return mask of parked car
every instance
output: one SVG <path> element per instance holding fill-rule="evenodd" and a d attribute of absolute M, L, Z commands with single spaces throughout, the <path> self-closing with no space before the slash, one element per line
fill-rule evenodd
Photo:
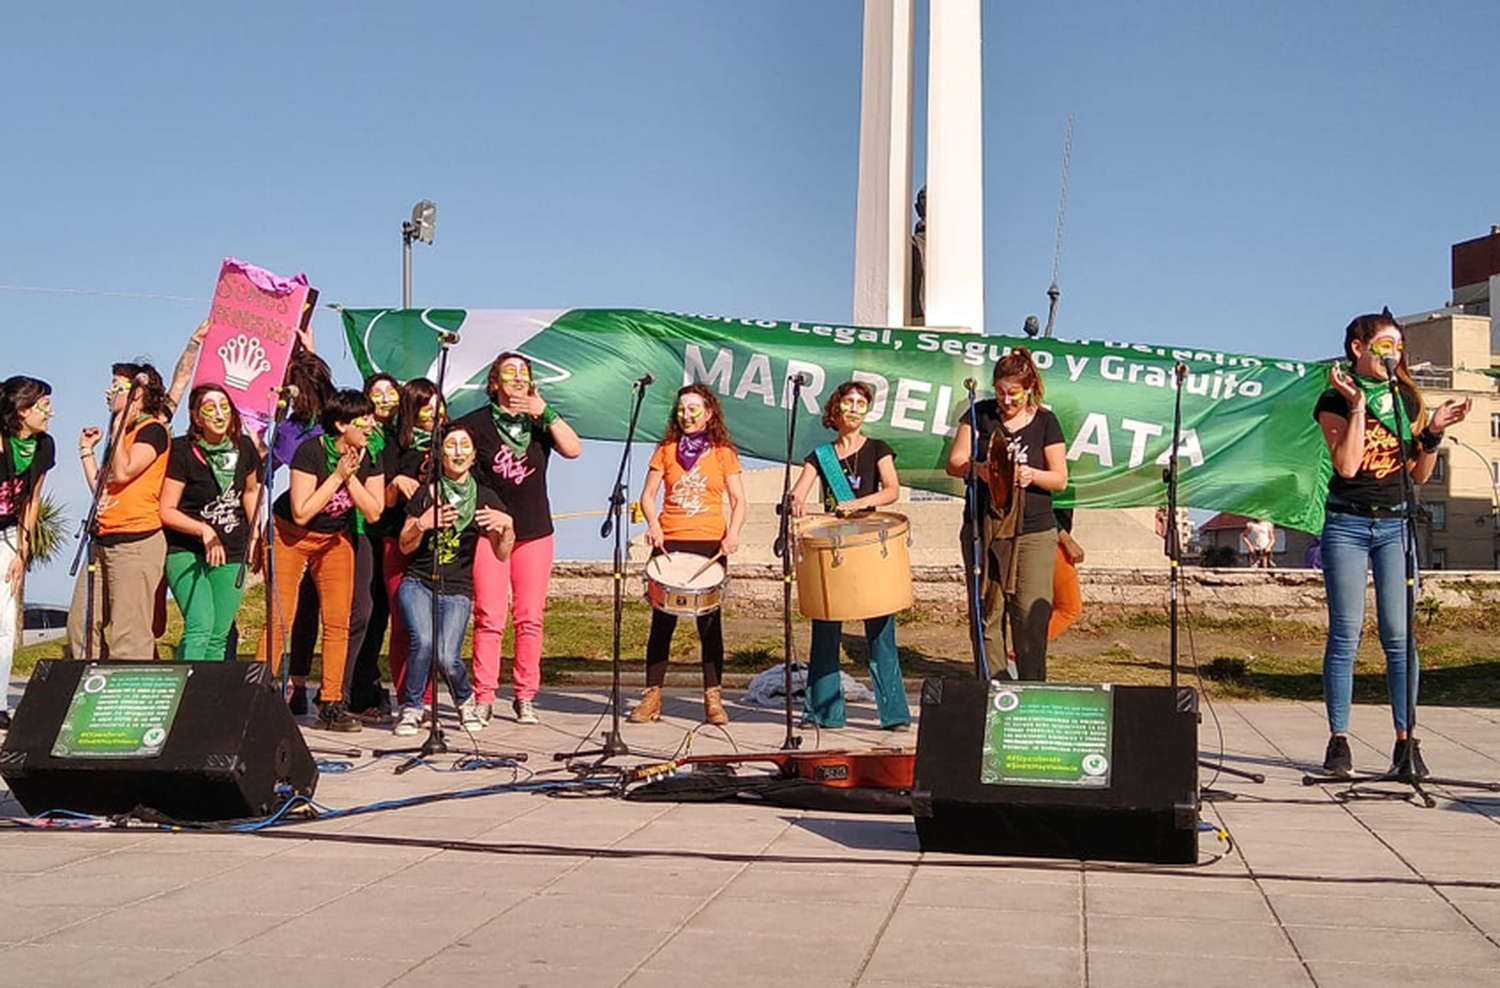
<path fill-rule="evenodd" d="M 26 604 L 24 608 L 22 645 L 29 645 L 64 637 L 66 633 L 68 608 L 58 605 L 36 604 Z"/>

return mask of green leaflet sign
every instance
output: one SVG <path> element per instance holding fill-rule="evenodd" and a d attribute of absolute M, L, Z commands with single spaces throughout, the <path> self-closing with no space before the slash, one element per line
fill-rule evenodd
<path fill-rule="evenodd" d="M 153 757 L 160 754 L 169 735 L 191 667 L 164 663 L 158 666 L 121 668 L 100 664 L 91 665 L 84 671 L 51 750 L 54 757 Z"/>
<path fill-rule="evenodd" d="M 981 782 L 986 784 L 1109 788 L 1112 763 L 1113 694 L 1111 685 L 1016 683 L 991 683 L 981 762 Z"/>
<path fill-rule="evenodd" d="M 461 341 L 451 348 L 446 386 L 455 414 L 481 405 L 488 364 L 503 350 L 519 350 L 533 360 L 537 387 L 586 439 L 622 440 L 628 420 L 632 380 L 653 373 L 641 420 L 645 439 L 659 439 L 679 385 L 705 381 L 721 395 L 729 427 L 742 453 L 778 461 L 783 457 L 791 374 L 808 373 L 798 413 L 799 457 L 832 434 L 820 426 L 821 403 L 839 382 L 852 378 L 869 382 L 876 393 L 865 431 L 888 441 L 897 453 L 903 484 L 932 491 L 961 494 L 962 484 L 944 473 L 948 445 L 966 406 L 965 378 L 977 380 L 981 398 L 991 396 L 992 367 L 1014 344 L 1030 347 L 1042 372 L 1046 403 L 1057 414 L 1067 438 L 1070 486 L 1057 503 L 1084 508 L 1152 506 L 1166 503 L 1162 472 L 1169 454 L 1177 361 L 1184 365 L 1179 502 L 1185 506 L 1232 512 L 1311 532 L 1320 531 L 1330 461 L 1311 410 L 1327 382 L 1328 364 L 1114 341 L 1029 340 L 922 329 L 886 329 L 626 310 L 577 309 L 552 311 L 341 309 L 342 321 L 356 360 L 366 374 L 382 369 L 400 379 L 437 375 L 438 329 L 459 332 Z"/>

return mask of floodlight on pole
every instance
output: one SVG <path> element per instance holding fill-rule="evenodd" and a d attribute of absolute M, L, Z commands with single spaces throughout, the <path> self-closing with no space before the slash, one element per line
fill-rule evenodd
<path fill-rule="evenodd" d="M 403 221 L 402 227 L 403 245 L 403 281 L 402 308 L 411 308 L 411 245 L 414 239 L 432 245 L 435 227 L 436 204 L 430 200 L 423 199 L 413 207 L 410 220 Z"/>

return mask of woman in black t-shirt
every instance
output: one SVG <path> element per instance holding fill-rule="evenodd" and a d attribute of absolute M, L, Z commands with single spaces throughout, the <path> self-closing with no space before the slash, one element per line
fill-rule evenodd
<path fill-rule="evenodd" d="M 789 498 L 794 516 L 801 517 L 814 480 L 820 478 L 824 510 L 842 515 L 872 510 L 896 502 L 900 492 L 894 452 L 885 441 L 866 437 L 861 430 L 874 394 L 864 382 L 846 381 L 834 389 L 823 409 L 822 425 L 837 432 L 834 442 L 818 445 L 807 457 Z M 845 704 L 839 668 L 842 622 L 813 620 L 804 720 L 822 727 L 839 728 L 845 726 Z M 882 729 L 905 730 L 910 721 L 895 639 L 894 614 L 865 619 L 871 679 Z"/>
<path fill-rule="evenodd" d="M 1043 383 L 1028 350 L 1017 346 L 996 364 L 993 379 L 998 399 L 978 402 L 975 409 L 979 432 L 979 455 L 975 464 L 985 522 L 982 541 L 984 579 L 980 591 L 982 629 L 986 654 L 992 672 L 1003 661 L 1008 678 L 1042 682 L 1046 677 L 1047 630 L 1052 610 L 1052 583 L 1057 549 L 1052 494 L 1064 490 L 1068 483 L 1065 439 L 1056 416 L 1042 405 Z M 964 478 L 971 458 L 972 429 L 966 416 L 957 429 L 947 460 L 947 474 Z M 994 633 L 1002 602 L 1014 658 L 1001 648 L 1004 638 Z M 966 563 L 971 557 L 967 529 L 963 541 Z"/>
<path fill-rule="evenodd" d="M 547 469 L 552 452 L 571 460 L 581 454 L 581 444 L 575 431 L 534 387 L 530 360 L 518 352 L 499 353 L 489 369 L 486 387 L 490 402 L 457 421 L 472 437 L 476 452 L 475 478 L 495 491 L 514 518 L 516 546 L 506 562 L 482 553 L 476 562 L 473 661 L 479 715 L 486 720 L 490 717 L 501 670 L 501 644 L 509 611 L 514 616 L 513 709 L 519 724 L 538 723 L 533 703 L 541 683 L 543 618 L 554 555 L 553 526 L 547 488 Z"/>
<path fill-rule="evenodd" d="M 9 729 L 8 688 L 17 638 L 18 599 L 33 546 L 43 480 L 55 462 L 55 444 L 47 431 L 52 412 L 50 385 L 38 379 L 17 375 L 0 383 L 0 729 Z"/>
<path fill-rule="evenodd" d="M 1354 770 L 1347 735 L 1355 659 L 1363 630 L 1367 574 L 1372 573 L 1380 635 L 1386 661 L 1386 677 L 1396 732 L 1391 771 L 1419 777 L 1428 774 L 1415 743 L 1409 740 L 1408 677 L 1417 677 L 1414 649 L 1409 664 L 1405 541 L 1407 509 L 1402 472 L 1409 470 L 1413 483 L 1423 483 L 1432 473 L 1445 429 L 1467 417 L 1472 401 L 1446 401 L 1428 416 L 1420 392 L 1407 369 L 1401 329 L 1389 312 L 1359 316 L 1346 327 L 1344 350 L 1350 366 L 1334 365 L 1330 370 L 1330 388 L 1320 396 L 1314 411 L 1329 450 L 1333 467 L 1320 542 L 1329 622 L 1322 673 L 1330 737 L 1325 753 L 1324 771 L 1346 777 Z M 1392 358 L 1402 409 L 1396 409 L 1384 360 Z M 1415 682 L 1409 693 L 1415 703 Z"/>
<path fill-rule="evenodd" d="M 441 472 L 434 483 L 423 484 L 411 499 L 400 537 L 400 547 L 408 556 L 405 574 L 397 592 L 397 604 L 410 635 L 406 674 L 400 693 L 401 710 L 393 732 L 400 737 L 417 734 L 422 718 L 422 700 L 434 657 L 458 707 L 461 728 L 472 735 L 486 726 L 476 709 L 474 692 L 462 661 L 461 647 L 468 626 L 474 590 L 473 568 L 477 557 L 487 553 L 504 562 L 509 557 L 514 541 L 514 525 L 493 490 L 477 483 L 470 470 L 475 461 L 475 443 L 467 430 L 455 427 L 444 434 L 441 452 Z M 433 627 L 434 593 L 439 628 Z"/>
<path fill-rule="evenodd" d="M 185 621 L 177 658 L 183 660 L 224 660 L 227 640 L 244 589 L 238 585 L 242 564 L 254 554 L 257 539 L 249 520 L 259 494 L 259 458 L 254 442 L 243 434 L 239 412 L 220 385 L 200 384 L 189 393 L 189 431 L 171 443 L 159 504 L 167 543 L 165 577 Z"/>
<path fill-rule="evenodd" d="M 384 507 L 384 478 L 368 455 L 368 435 L 375 427 L 372 401 L 360 390 L 341 390 L 332 395 L 322 410 L 322 435 L 306 439 L 292 456 L 288 489 L 273 504 L 275 591 L 279 607 L 256 653 L 262 659 L 269 653 L 273 675 L 280 669 L 282 630 L 295 611 L 298 587 L 304 572 L 310 570 L 318 590 L 323 628 L 321 706 L 316 725 L 327 729 L 350 732 L 360 730 L 360 721 L 348 712 L 343 695 L 355 570 L 350 514 L 357 510 L 367 523 L 379 520 Z"/>

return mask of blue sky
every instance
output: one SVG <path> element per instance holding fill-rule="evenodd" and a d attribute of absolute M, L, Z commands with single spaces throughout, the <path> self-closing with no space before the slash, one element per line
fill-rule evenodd
<path fill-rule="evenodd" d="M 436 244 L 416 247 L 414 293 L 417 304 L 497 309 L 613 305 L 843 321 L 851 315 L 862 5 L 858 1 L 559 3 L 259 4 L 253 10 L 157 3 L 12 5 L 0 82 L 6 125 L 6 235 L 0 242 L 0 285 L 187 297 L 196 301 L 0 289 L 3 373 L 30 372 L 54 383 L 61 464 L 48 483 L 80 513 L 86 495 L 71 451 L 80 425 L 98 421 L 109 362 L 145 354 L 167 370 L 200 317 L 223 255 L 237 255 L 283 273 L 306 271 L 327 300 L 372 307 L 399 302 L 399 224 L 420 197 L 439 203 Z M 1441 305 L 1448 297 L 1448 247 L 1500 223 L 1500 129 L 1494 126 L 1493 38 L 1500 36 L 1500 7 L 1486 3 L 986 4 L 984 56 L 987 332 L 1015 334 L 1027 313 L 1045 315 L 1067 113 L 1076 113 L 1058 332 L 1308 358 L 1331 353 L 1349 316 L 1387 304 L 1400 313 Z M 605 497 L 614 450 L 595 446 L 555 484 L 558 511 L 593 507 Z M 343 380 L 355 382 L 330 312 L 316 326 Z M 562 535 L 564 555 L 600 554 L 593 523 Z M 66 599 L 67 579 L 56 566 L 31 584 L 34 599 Z"/>

